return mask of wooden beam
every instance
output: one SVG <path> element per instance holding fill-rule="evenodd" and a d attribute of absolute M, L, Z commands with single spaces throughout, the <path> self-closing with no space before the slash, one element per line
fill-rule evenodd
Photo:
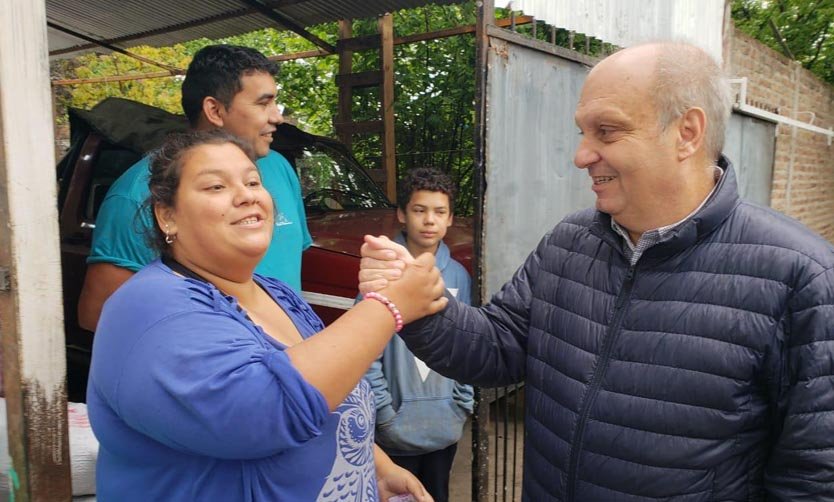
<path fill-rule="evenodd" d="M 465 34 L 476 33 L 476 25 L 466 25 L 446 29 L 398 37 L 394 37 L 394 45 L 400 45 L 451 37 Z M 337 49 L 357 51 L 376 49 L 380 48 L 380 38 L 374 35 L 346 39 L 337 41 Z M 519 17 L 502 19 L 494 21 L 494 26 L 505 27 L 529 24 L 535 20 L 532 16 L 517 16 Z"/>
<path fill-rule="evenodd" d="M 163 78 L 175 76 L 167 72 L 156 72 L 127 75 L 123 75 L 100 77 L 81 79 L 64 79 L 51 81 L 52 86 L 77 85 L 99 83 L 117 82 L 159 78 Z M 266 59 L 277 62 L 331 55 L 320 49 L 314 49 L 316 50 L 304 51 L 294 53 L 270 56 Z"/>
<path fill-rule="evenodd" d="M 475 71 L 475 111 L 474 140 L 475 153 L 474 157 L 475 199 L 473 263 L 474 267 L 473 284 L 473 298 L 476 305 L 480 305 L 485 301 L 483 283 L 483 226 L 484 208 L 483 197 L 486 186 L 486 144 L 487 126 L 486 111 L 489 43 L 488 27 L 495 24 L 495 0 L 483 0 L 476 3 L 476 19 L 475 32 L 476 48 Z M 480 388 L 475 388 L 476 405 L 474 411 L 472 430 L 472 502 L 487 502 L 488 498 L 489 464 L 489 440 L 488 425 L 490 420 L 488 403 L 482 399 Z"/>
<path fill-rule="evenodd" d="M 335 81 L 337 86 L 341 87 L 345 86 L 353 88 L 360 88 L 378 86 L 383 82 L 383 75 L 381 70 L 371 70 L 358 73 L 341 74 L 337 75 Z"/>
<path fill-rule="evenodd" d="M 256 12 L 254 9 L 248 8 L 231 11 L 227 11 L 207 17 L 186 22 L 167 26 L 156 29 L 113 38 L 99 40 L 102 42 L 114 44 L 127 42 L 143 38 L 164 34 L 201 26 L 228 19 L 243 17 Z M 99 43 L 90 43 L 88 44 L 75 46 L 62 49 L 58 49 L 50 52 L 49 56 L 60 55 L 92 49 L 100 45 Z"/>
<path fill-rule="evenodd" d="M 476 33 L 476 25 L 467 25 L 447 29 L 399 37 L 394 39 L 394 44 L 397 45 L 414 43 L 429 40 L 433 40 L 466 34 Z M 515 25 L 520 25 L 532 23 L 534 19 L 532 16 L 519 16 L 514 18 Z M 496 20 L 493 24 L 500 27 L 510 27 L 514 19 L 507 18 Z"/>
<path fill-rule="evenodd" d="M 80 79 L 64 79 L 51 81 L 51 86 L 62 86 L 101 83 L 118 82 L 170 77 L 175 76 L 165 70 L 164 72 L 156 72 L 131 75 L 122 75 L 99 77 Z"/>
<path fill-rule="evenodd" d="M 72 497 L 68 441 L 66 394 L 66 355 L 63 321 L 55 165 L 47 54 L 47 32 L 44 0 L 3 0 L 0 4 L 0 158 L 0 219 L 5 227 L 0 232 L 0 268 L 9 272 L 8 288 L 0 292 L 0 315 L 3 381 L 7 408 L 9 446 L 13 467 L 10 471 L 12 497 L 17 501 L 69 501 Z"/>
<path fill-rule="evenodd" d="M 383 126 L 382 149 L 382 167 L 386 174 L 386 193 L 391 202 L 396 202 L 397 171 L 396 166 L 395 124 L 394 107 L 394 70 L 393 17 L 389 12 L 379 18 L 379 29 L 381 41 L 380 60 L 380 68 L 382 72 L 382 90 L 381 95 L 382 105 L 381 109 Z"/>
<path fill-rule="evenodd" d="M 52 86 L 61 86 L 91 84 L 130 81 L 161 78 L 168 78 L 178 76 L 167 71 L 155 72 L 122 75 L 117 75 L 76 79 L 59 79 L 50 81 Z M 327 56 L 331 55 L 317 48 L 316 50 L 304 51 L 294 53 L 270 56 L 266 59 L 279 62 L 316 57 Z"/>
<path fill-rule="evenodd" d="M 177 74 L 181 75 L 185 73 L 184 70 L 168 65 L 154 61 L 148 58 L 143 57 L 111 44 L 105 41 L 95 39 L 48 21 L 47 26 L 58 31 L 65 33 L 93 44 L 98 45 L 104 48 L 124 55 L 137 60 L 169 71 L 172 75 Z"/>
<path fill-rule="evenodd" d="M 358 37 L 347 39 L 337 41 L 337 50 L 344 51 L 361 51 L 374 49 L 378 49 L 381 43 L 379 35 L 370 35 L 368 36 Z"/>
<path fill-rule="evenodd" d="M 386 174 L 382 169 L 378 168 L 370 168 L 366 170 L 372 181 L 378 185 L 383 185 L 387 179 Z"/>
<path fill-rule="evenodd" d="M 365 120 L 367 121 L 345 122 L 337 122 L 334 124 L 337 134 L 341 137 L 343 135 L 364 134 L 381 134 L 385 128 L 382 120 Z"/>
<path fill-rule="evenodd" d="M 338 111 L 336 121 L 334 127 L 339 137 L 340 141 L 350 149 L 352 144 L 352 136 L 351 132 L 339 128 L 338 123 L 346 124 L 352 121 L 352 103 L 353 95 L 351 87 L 345 86 L 338 89 Z M 352 62 L 353 52 L 348 50 L 344 50 L 337 43 L 337 49 L 339 56 L 339 74 L 348 74 L 352 72 Z M 352 37 L 352 20 L 347 19 L 338 21 L 339 39 L 347 39 Z"/>
<path fill-rule="evenodd" d="M 269 60 L 278 62 L 287 61 L 298 59 L 302 59 L 311 57 L 315 57 L 328 56 L 333 54 L 327 52 L 322 49 L 314 49 L 316 50 L 303 51 L 294 53 L 277 55 L 267 57 Z"/>
<path fill-rule="evenodd" d="M 172 76 L 170 72 L 151 72 L 140 74 L 90 78 L 84 79 L 65 79 L 52 81 L 52 86 L 73 85 L 128 81 L 168 77 Z M 475 25 L 470 25 L 394 38 L 394 45 L 408 44 L 466 34 L 475 33 Z M 320 48 L 315 50 L 303 51 L 287 54 L 269 56 L 268 60 L 280 62 L 315 57 L 334 55 Z M 515 19 L 518 24 L 525 24 L 531 22 L 532 16 L 522 16 Z M 352 58 L 352 51 L 346 49 L 339 52 L 341 59 Z M 501 27 L 510 26 L 510 19 L 502 19 L 496 21 L 495 25 Z M 351 73 L 352 65 L 343 70 L 340 64 L 340 74 Z M 375 47 L 379 47 L 379 36 L 370 37 L 375 41 Z M 339 122 L 348 122 L 350 117 L 346 119 L 338 118 Z M 347 32 L 346 39 L 350 39 L 351 33 Z M 337 42 L 337 52 L 340 46 Z M 346 21 L 342 20 L 340 24 Z"/>
<path fill-rule="evenodd" d="M 257 0 L 237 0 L 256 10 L 263 15 L 274 21 L 280 25 L 296 33 L 331 54 L 336 52 L 336 48 L 326 42 L 308 31 L 301 25 L 289 17 L 278 11 L 275 8 L 265 5 Z"/>

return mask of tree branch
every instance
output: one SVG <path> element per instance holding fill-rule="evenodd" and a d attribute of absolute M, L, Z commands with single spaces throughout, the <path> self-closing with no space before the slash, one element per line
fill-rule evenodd
<path fill-rule="evenodd" d="M 771 16 L 768 20 L 773 33 L 776 40 L 782 48 L 784 53 L 793 60 L 796 58 L 788 46 L 786 41 L 782 35 L 779 29 Z"/>
<path fill-rule="evenodd" d="M 812 68 L 817 61 L 821 53 L 822 48 L 826 39 L 826 36 L 831 26 L 829 23 L 825 27 L 822 33 L 818 35 L 814 56 L 807 64 L 802 66 L 808 69 Z"/>

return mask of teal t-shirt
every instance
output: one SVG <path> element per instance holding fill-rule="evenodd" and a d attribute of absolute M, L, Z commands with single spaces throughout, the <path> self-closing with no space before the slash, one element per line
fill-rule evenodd
<path fill-rule="evenodd" d="M 148 245 L 145 235 L 152 222 L 150 208 L 143 208 L 148 196 L 149 158 L 144 157 L 121 176 L 108 191 L 99 211 L 93 236 L 92 247 L 87 263 L 109 263 L 135 272 L 155 259 L 157 255 Z M 266 254 L 256 269 L 259 274 L 281 280 L 301 292 L 301 256 L 303 251 L 310 246 L 312 241 L 307 226 L 299 181 L 291 166 L 283 156 L 271 150 L 268 155 L 257 161 L 263 184 L 272 196 L 276 207 L 275 226 L 271 244 Z"/>

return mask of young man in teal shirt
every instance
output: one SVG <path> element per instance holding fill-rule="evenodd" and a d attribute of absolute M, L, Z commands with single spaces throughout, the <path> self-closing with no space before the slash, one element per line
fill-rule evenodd
<path fill-rule="evenodd" d="M 301 254 L 312 242 L 307 226 L 299 182 L 295 173 L 285 158 L 270 148 L 272 134 L 283 121 L 275 101 L 277 65 L 252 48 L 226 45 L 216 45 L 203 48 L 193 58 L 182 85 L 182 106 L 192 128 L 202 130 L 220 128 L 251 143 L 259 158 L 257 163 L 264 185 L 275 201 L 276 211 L 275 226 L 271 245 L 256 272 L 279 279 L 300 292 Z M 141 268 L 157 258 L 145 241 L 146 230 L 151 226 L 150 213 L 144 205 L 148 195 L 148 161 L 147 156 L 126 171 L 109 190 L 99 210 L 84 284 L 79 300 L 79 325 L 94 332 L 103 304 L 119 286 Z"/>

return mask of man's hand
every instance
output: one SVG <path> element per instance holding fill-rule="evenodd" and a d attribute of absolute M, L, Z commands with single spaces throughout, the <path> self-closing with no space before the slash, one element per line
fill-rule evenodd
<path fill-rule="evenodd" d="M 361 259 L 359 277 L 359 291 L 363 294 L 373 291 L 378 291 L 386 287 L 389 281 L 393 281 L 400 278 L 406 266 L 413 263 L 414 259 L 405 247 L 392 241 L 384 236 L 377 237 L 365 235 L 365 242 L 361 248 Z"/>
<path fill-rule="evenodd" d="M 412 261 L 402 272 L 401 278 L 390 282 L 380 292 L 396 304 L 405 324 L 412 322 L 423 317 L 438 313 L 446 307 L 448 300 L 444 295 L 445 285 L 439 270 L 435 265 L 435 258 L 433 254 L 427 252 L 422 254 Z"/>
<path fill-rule="evenodd" d="M 135 272 L 107 263 L 95 263 L 88 265 L 78 304 L 78 322 L 81 327 L 89 331 L 95 331 L 104 303 L 118 288 L 132 276 Z"/>

